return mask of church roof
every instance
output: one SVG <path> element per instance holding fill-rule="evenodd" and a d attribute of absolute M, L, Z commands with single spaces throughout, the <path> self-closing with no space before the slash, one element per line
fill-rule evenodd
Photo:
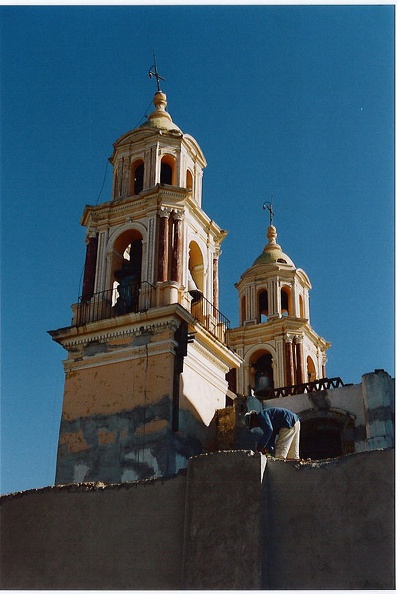
<path fill-rule="evenodd" d="M 295 267 L 293 262 L 288 255 L 283 252 L 280 245 L 276 243 L 277 234 L 276 229 L 273 225 L 270 225 L 267 230 L 268 243 L 265 247 L 261 255 L 254 261 L 253 266 L 258 265 L 263 265 L 280 263 L 289 265 Z"/>

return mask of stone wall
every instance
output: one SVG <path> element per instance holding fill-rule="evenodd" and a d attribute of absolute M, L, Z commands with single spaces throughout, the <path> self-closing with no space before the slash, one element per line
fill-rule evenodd
<path fill-rule="evenodd" d="M 394 589 L 394 449 L 361 453 L 323 462 L 300 462 L 269 459 L 249 451 L 227 451 L 199 456 L 190 460 L 188 470 L 168 480 L 160 479 L 115 485 L 91 484 L 60 486 L 6 496 L 1 499 L 1 589 L 175 589 Z"/>

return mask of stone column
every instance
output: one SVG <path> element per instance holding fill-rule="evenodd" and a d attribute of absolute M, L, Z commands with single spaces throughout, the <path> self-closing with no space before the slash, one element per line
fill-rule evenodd
<path fill-rule="evenodd" d="M 93 296 L 94 292 L 95 277 L 97 256 L 98 242 L 98 237 L 95 232 L 91 232 L 89 235 L 86 247 L 86 255 L 84 271 L 84 276 L 82 293 L 83 299 L 89 299 Z"/>
<path fill-rule="evenodd" d="M 285 340 L 285 368 L 286 386 L 290 386 L 294 385 L 294 371 L 293 348 L 293 337 L 290 335 L 286 335 Z"/>
<path fill-rule="evenodd" d="M 167 280 L 168 270 L 168 265 L 169 243 L 168 239 L 169 233 L 169 219 L 170 211 L 167 209 L 161 208 L 159 212 L 159 227 L 158 250 L 158 265 L 157 278 L 158 282 L 163 282 Z"/>
<path fill-rule="evenodd" d="M 303 336 L 297 335 L 294 340 L 295 344 L 296 354 L 296 381 L 298 385 L 304 383 L 304 372 L 303 363 L 304 365 L 303 356 Z"/>
<path fill-rule="evenodd" d="M 173 247 L 172 251 L 171 272 L 171 280 L 176 282 L 177 284 L 181 285 L 182 273 L 182 240 L 181 223 L 183 216 L 183 212 L 173 211 Z"/>

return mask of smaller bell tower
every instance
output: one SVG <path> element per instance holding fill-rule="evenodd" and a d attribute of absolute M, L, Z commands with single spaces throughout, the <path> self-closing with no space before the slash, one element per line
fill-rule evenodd
<path fill-rule="evenodd" d="M 230 386 L 238 393 L 246 396 L 253 393 L 261 399 L 274 398 L 274 389 L 294 386 L 326 377 L 326 351 L 331 345 L 316 333 L 310 325 L 309 291 L 311 286 L 308 276 L 302 269 L 296 267 L 290 257 L 282 251 L 281 247 L 277 242 L 277 229 L 272 223 L 273 214 L 271 209 L 270 225 L 267 230 L 267 242 L 263 251 L 250 268 L 243 273 L 239 282 L 235 285 L 238 291 L 240 323 L 239 327 L 231 329 L 228 335 L 229 346 L 235 350 L 243 360 L 243 364 L 236 372 L 236 377 L 230 377 Z M 234 370 L 231 375 L 235 376 Z"/>

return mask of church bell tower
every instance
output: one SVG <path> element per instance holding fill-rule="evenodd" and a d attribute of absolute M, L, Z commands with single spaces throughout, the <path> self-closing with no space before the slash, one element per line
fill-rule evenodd
<path fill-rule="evenodd" d="M 331 345 L 317 334 L 310 325 L 309 291 L 311 286 L 308 276 L 302 269 L 296 267 L 290 257 L 284 253 L 277 241 L 276 227 L 272 223 L 272 205 L 270 207 L 271 218 L 267 233 L 267 242 L 263 251 L 250 268 L 244 272 L 236 286 L 238 291 L 240 326 L 229 331 L 229 345 L 243 358 L 243 363 L 237 371 L 232 370 L 230 374 L 231 389 L 245 396 L 254 395 L 261 399 L 268 399 L 293 393 L 291 388 L 295 386 L 300 393 L 300 386 L 326 377 L 326 351 Z"/>
<path fill-rule="evenodd" d="M 112 200 L 95 206 L 86 206 L 81 221 L 86 228 L 86 254 L 82 294 L 78 303 L 72 306 L 73 316 L 72 325 L 49 333 L 69 354 L 64 364 L 65 384 L 57 462 L 56 483 L 91 481 L 118 482 L 171 475 L 186 467 L 187 459 L 212 447 L 215 435 L 214 422 L 215 411 L 225 406 L 228 387 L 225 374 L 240 365 L 240 357 L 227 347 L 226 338 L 229 322 L 218 309 L 218 264 L 221 243 L 226 234 L 202 209 L 202 177 L 206 160 L 196 140 L 179 129 L 167 111 L 167 97 L 159 88 L 159 77 L 155 71 L 158 87 L 154 97 L 154 109 L 144 124 L 120 137 L 115 143 L 110 162 L 113 167 Z"/>

